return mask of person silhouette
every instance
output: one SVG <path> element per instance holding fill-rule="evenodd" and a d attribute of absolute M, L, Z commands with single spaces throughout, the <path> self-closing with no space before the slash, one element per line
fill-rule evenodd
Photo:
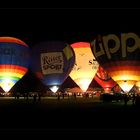
<path fill-rule="evenodd" d="M 127 105 L 127 103 L 129 100 L 128 95 L 126 94 L 124 94 L 124 105 Z"/>
<path fill-rule="evenodd" d="M 57 99 L 60 100 L 60 93 L 58 91 L 57 95 Z"/>
<path fill-rule="evenodd" d="M 35 93 L 33 96 L 33 101 L 36 102 L 36 99 L 37 95 Z"/>
<path fill-rule="evenodd" d="M 74 93 L 74 97 L 76 100 L 76 93 Z"/>
<path fill-rule="evenodd" d="M 133 93 L 132 98 L 132 104 L 135 105 L 136 98 L 135 93 Z"/>
<path fill-rule="evenodd" d="M 63 92 L 62 94 L 63 100 L 65 96 L 65 95 Z"/>
<path fill-rule="evenodd" d="M 38 100 L 40 103 L 41 99 L 41 93 L 38 93 Z"/>

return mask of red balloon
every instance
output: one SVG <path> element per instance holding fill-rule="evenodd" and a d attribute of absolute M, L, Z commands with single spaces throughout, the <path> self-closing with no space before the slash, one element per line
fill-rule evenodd
<path fill-rule="evenodd" d="M 106 93 L 109 93 L 111 90 L 116 84 L 116 83 L 108 74 L 100 65 L 99 68 L 94 78 L 97 82 L 99 84 L 102 86 Z"/>

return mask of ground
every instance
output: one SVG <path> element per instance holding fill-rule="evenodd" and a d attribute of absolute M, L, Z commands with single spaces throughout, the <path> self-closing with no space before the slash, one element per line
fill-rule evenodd
<path fill-rule="evenodd" d="M 40 103 L 39 101 L 34 102 L 33 99 L 29 99 L 29 101 L 22 99 L 16 100 L 13 98 L 9 98 L 5 99 L 0 97 L 0 118 L 1 122 L 0 129 L 31 129 L 36 130 L 40 129 L 55 130 L 63 129 L 67 130 L 71 129 L 72 130 L 83 130 L 87 129 L 91 130 L 95 129 L 96 130 L 109 129 L 113 130 L 114 129 L 140 129 L 140 120 L 139 122 L 140 114 L 140 107 L 132 105 L 131 100 L 126 107 L 123 102 L 102 103 L 102 101 L 91 99 L 93 98 L 87 99 L 80 98 L 76 99 L 62 99 L 58 101 L 56 98 L 42 99 Z"/>

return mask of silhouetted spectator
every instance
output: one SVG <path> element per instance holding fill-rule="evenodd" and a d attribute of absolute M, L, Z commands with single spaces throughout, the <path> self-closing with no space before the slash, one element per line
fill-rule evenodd
<path fill-rule="evenodd" d="M 33 101 L 36 102 L 36 99 L 37 95 L 35 93 L 33 96 Z"/>
<path fill-rule="evenodd" d="M 15 99 L 17 99 L 17 97 L 16 93 L 14 93 Z"/>
<path fill-rule="evenodd" d="M 132 98 L 132 102 L 134 106 L 136 99 L 135 93 L 133 93 Z"/>
<path fill-rule="evenodd" d="M 28 102 L 29 97 L 29 93 L 26 93 L 26 101 Z"/>
<path fill-rule="evenodd" d="M 76 93 L 74 93 L 74 97 L 76 100 Z"/>
<path fill-rule="evenodd" d="M 24 97 L 24 101 L 26 98 L 26 94 L 28 93 L 24 93 L 23 95 Z"/>
<path fill-rule="evenodd" d="M 38 100 L 40 103 L 41 99 L 41 93 L 38 93 Z"/>
<path fill-rule="evenodd" d="M 89 96 L 88 92 L 87 94 L 86 92 L 86 98 L 90 97 Z"/>
<path fill-rule="evenodd" d="M 68 98 L 69 100 L 69 93 L 67 93 Z"/>
<path fill-rule="evenodd" d="M 127 94 L 124 94 L 124 105 L 127 105 L 128 100 L 129 102 L 129 96 L 128 98 Z"/>
<path fill-rule="evenodd" d="M 20 95 L 20 93 L 18 91 L 16 95 L 17 99 L 19 99 Z"/>
<path fill-rule="evenodd" d="M 60 93 L 58 91 L 57 96 L 58 100 L 60 100 Z"/>
<path fill-rule="evenodd" d="M 62 94 L 63 100 L 65 95 L 63 92 Z"/>
<path fill-rule="evenodd" d="M 135 98 L 135 103 L 136 105 L 140 105 L 140 97 L 138 93 L 137 96 Z"/>
<path fill-rule="evenodd" d="M 91 95 L 92 99 L 93 97 L 93 92 Z"/>

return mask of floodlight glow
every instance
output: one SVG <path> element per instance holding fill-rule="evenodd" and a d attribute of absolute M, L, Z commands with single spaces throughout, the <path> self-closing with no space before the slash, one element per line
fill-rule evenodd
<path fill-rule="evenodd" d="M 51 86 L 50 89 L 53 93 L 56 93 L 59 88 L 58 86 Z"/>
<path fill-rule="evenodd" d="M 92 78 L 90 79 L 91 78 L 87 79 L 85 78 L 83 79 L 76 79 L 74 80 L 82 90 L 84 92 L 88 89 L 90 82 L 91 84 Z"/>
<path fill-rule="evenodd" d="M 127 93 L 131 90 L 134 85 L 136 81 L 130 80 L 126 81 L 117 81 L 118 84 L 122 89 L 125 93 Z"/>
<path fill-rule="evenodd" d="M 0 85 L 5 92 L 7 92 L 13 87 L 15 83 L 10 79 L 3 79 L 0 83 Z"/>

